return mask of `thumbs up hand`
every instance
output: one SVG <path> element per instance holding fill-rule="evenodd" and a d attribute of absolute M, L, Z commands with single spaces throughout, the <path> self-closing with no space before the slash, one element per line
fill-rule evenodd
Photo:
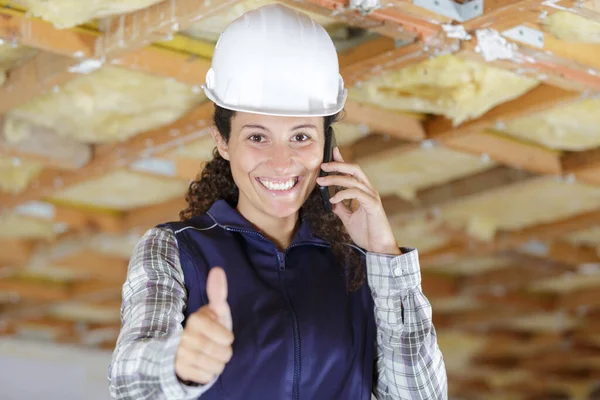
<path fill-rule="evenodd" d="M 221 373 L 231 358 L 233 340 L 231 312 L 227 300 L 227 282 L 225 272 L 219 266 L 210 270 L 207 281 L 208 304 L 189 316 L 176 353 L 175 362 L 175 370 L 178 377 L 182 380 L 205 384 L 209 382 Z"/>

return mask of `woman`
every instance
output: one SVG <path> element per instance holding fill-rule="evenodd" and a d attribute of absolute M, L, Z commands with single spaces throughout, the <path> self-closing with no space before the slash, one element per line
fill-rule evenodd
<path fill-rule="evenodd" d="M 398 248 L 376 190 L 358 166 L 346 163 L 336 147 L 332 162 L 322 164 L 325 144 L 346 98 L 333 44 L 326 31 L 303 14 L 276 4 L 251 11 L 232 23 L 219 38 L 204 91 L 215 104 L 213 137 L 216 147 L 213 160 L 204 167 L 200 179 L 191 184 L 187 197 L 189 207 L 181 213 L 181 221 L 160 225 L 148 231 L 135 248 L 123 290 L 122 327 L 109 372 L 111 396 L 120 399 L 164 398 L 179 399 L 369 399 L 373 393 L 377 399 L 447 399 L 446 371 L 431 320 L 431 307 L 421 290 L 417 250 Z M 331 199 L 332 211 L 327 211 L 318 187 L 342 187 Z M 343 201 L 355 200 L 359 206 L 349 209 Z M 319 178 L 321 171 L 333 174 Z"/>

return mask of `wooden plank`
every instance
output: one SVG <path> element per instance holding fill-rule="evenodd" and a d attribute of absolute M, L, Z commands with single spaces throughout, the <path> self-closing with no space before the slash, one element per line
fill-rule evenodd
<path fill-rule="evenodd" d="M 175 33 L 184 30 L 194 23 L 199 21 L 203 18 L 216 14 L 233 6 L 242 0 L 221 0 L 217 2 L 190 0 L 166 0 L 139 10 L 112 17 L 108 17 L 100 21 L 104 32 L 98 39 L 95 56 L 100 58 L 104 57 L 113 58 L 133 50 L 139 49 L 154 42 L 158 41 Z"/>
<path fill-rule="evenodd" d="M 416 34 L 405 31 L 397 24 L 386 21 L 382 21 L 365 18 L 360 14 L 353 12 L 346 12 L 340 9 L 333 11 L 329 8 L 324 7 L 314 3 L 301 0 L 281 0 L 281 2 L 302 10 L 308 12 L 330 18 L 333 18 L 341 24 L 345 24 L 349 26 L 362 29 L 404 42 L 414 41 Z"/>
<path fill-rule="evenodd" d="M 94 56 L 97 33 L 90 29 L 81 28 L 65 30 L 55 28 L 51 23 L 42 20 L 38 18 L 29 17 L 22 11 L 5 6 L 0 6 L 0 37 L 9 41 L 13 41 L 22 45 L 52 53 L 72 57 L 76 56 L 89 58 Z"/>
<path fill-rule="evenodd" d="M 581 94 L 574 91 L 570 91 L 544 84 L 540 84 L 521 96 L 513 100 L 498 105 L 480 117 L 465 122 L 455 127 L 450 119 L 439 117 L 433 118 L 425 122 L 425 126 L 428 137 L 441 140 L 473 132 L 478 132 L 488 129 L 494 128 L 494 124 L 513 119 L 526 115 L 542 111 L 571 102 L 580 98 Z"/>
<path fill-rule="evenodd" d="M 365 124 L 369 127 L 371 131 L 388 134 L 396 138 L 413 142 L 422 140 L 426 137 L 424 129 L 420 120 L 414 116 L 391 110 L 387 110 L 367 104 L 349 100 L 346 103 L 344 109 L 345 112 L 343 121 L 355 124 Z"/>
<path fill-rule="evenodd" d="M 395 40 L 388 37 L 379 37 L 374 39 L 368 40 L 343 52 L 338 53 L 338 61 L 340 70 L 343 72 L 344 68 L 349 66 L 380 55 L 393 50 L 396 48 Z"/>
<path fill-rule="evenodd" d="M 29 260 L 33 250 L 34 242 L 30 240 L 0 238 L 0 266 L 17 267 L 26 265 Z"/>
<path fill-rule="evenodd" d="M 35 97 L 50 90 L 62 85 L 70 80 L 75 78 L 77 74 L 69 72 L 69 68 L 77 65 L 80 61 L 64 56 L 43 51 L 35 55 L 32 59 L 17 67 L 10 70 L 6 81 L 0 88 L 0 114 L 4 114 L 11 109 L 27 103 Z"/>
<path fill-rule="evenodd" d="M 62 301 L 68 300 L 70 296 L 70 288 L 65 285 L 53 285 L 46 282 L 42 282 L 11 278 L 4 279 L 0 279 L 0 292 L 17 293 L 20 299 L 33 300 L 41 302 Z"/>
<path fill-rule="evenodd" d="M 497 134 L 489 131 L 483 132 L 475 132 L 457 136 L 451 134 L 448 138 L 441 138 L 440 141 L 446 146 L 455 150 L 471 153 L 479 156 L 484 155 L 502 164 L 536 173 L 557 175 L 562 173 L 561 164 L 561 153 L 532 143 L 523 142 L 501 134 Z"/>
<path fill-rule="evenodd" d="M 106 63 L 114 64 L 152 74 L 165 77 L 171 77 L 184 83 L 195 84 L 203 83 L 207 72 L 210 67 L 210 62 L 207 58 L 169 48 L 168 44 L 152 45 L 121 54 L 122 58 L 108 57 L 90 61 L 98 56 L 98 39 L 102 33 L 94 29 L 87 27 L 79 27 L 71 29 L 57 29 L 52 24 L 37 18 L 27 16 L 24 12 L 3 6 L 0 10 L 0 38 L 57 55 L 75 59 L 73 67 L 82 71 L 92 71 Z M 57 75 L 53 78 L 56 83 L 63 83 L 74 76 L 61 73 L 59 68 L 54 67 Z M 30 73 L 33 67 L 25 70 L 19 75 L 24 76 Z M 32 93 L 32 87 L 25 93 Z M 61 63 L 56 60 L 55 65 Z"/>
<path fill-rule="evenodd" d="M 383 7 L 370 13 L 367 18 L 376 21 L 393 23 L 401 27 L 406 31 L 414 33 L 423 39 L 431 38 L 441 31 L 441 27 L 437 24 L 421 19 L 420 17 L 407 14 L 398 9 L 387 7 Z M 305 2 L 310 3 L 327 8 L 333 11 L 342 12 L 348 12 L 349 0 L 304 0 Z M 358 14 L 358 11 L 351 11 L 354 12 Z"/>
<path fill-rule="evenodd" d="M 373 57 L 360 60 L 360 61 L 343 67 L 340 71 L 346 86 L 351 87 L 362 81 L 368 80 L 371 77 L 387 71 L 400 69 L 406 66 L 418 63 L 429 58 L 430 52 L 422 42 L 417 42 L 403 46 L 377 54 Z"/>
<path fill-rule="evenodd" d="M 496 235 L 494 247 L 497 250 L 509 249 L 531 240 L 550 240 L 562 237 L 569 233 L 583 230 L 596 225 L 600 225 L 600 208 L 597 210 L 586 212 L 575 216 L 562 219 L 525 228 L 521 230 L 509 232 L 500 232 Z"/>
<path fill-rule="evenodd" d="M 128 260 L 118 256 L 105 254 L 92 250 L 87 250 L 61 258 L 53 260 L 52 263 L 61 267 L 71 269 L 75 271 L 88 273 L 91 277 L 111 281 L 124 282 L 127 274 Z"/>
<path fill-rule="evenodd" d="M 562 167 L 566 175 L 567 174 L 573 174 L 577 180 L 592 184 L 600 185 L 600 148 L 577 152 L 570 152 L 564 155 L 562 159 Z"/>
<path fill-rule="evenodd" d="M 176 198 L 165 203 L 140 208 L 130 212 L 125 215 L 123 224 L 126 230 L 133 230 L 142 231 L 148 229 L 157 224 L 166 221 L 179 221 L 179 212 L 188 207 L 188 204 L 184 198 Z"/>
<path fill-rule="evenodd" d="M 442 205 L 448 202 L 456 200 L 460 198 L 472 195 L 522 181 L 533 177 L 534 175 L 526 171 L 518 170 L 504 166 L 500 166 L 465 177 L 456 179 L 449 182 L 424 189 L 419 190 L 416 195 L 417 200 L 413 203 L 402 200 L 395 196 L 384 197 L 382 200 L 384 207 L 389 215 L 411 212 L 417 212 Z"/>

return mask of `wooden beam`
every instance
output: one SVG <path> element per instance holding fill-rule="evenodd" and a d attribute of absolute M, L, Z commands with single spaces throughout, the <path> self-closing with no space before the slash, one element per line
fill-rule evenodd
<path fill-rule="evenodd" d="M 565 174 L 573 174 L 577 180 L 580 180 L 587 183 L 600 185 L 600 148 L 599 148 L 578 152 L 570 152 L 564 155 L 561 161 L 563 170 L 564 170 Z"/>
<path fill-rule="evenodd" d="M 494 247 L 498 250 L 509 249 L 520 245 L 530 240 L 550 240 L 562 237 L 570 233 L 589 228 L 596 225 L 600 225 L 600 208 L 597 210 L 586 212 L 575 216 L 562 219 L 525 228 L 521 230 L 510 232 L 500 232 L 496 235 Z"/>
<path fill-rule="evenodd" d="M 165 203 L 140 208 L 130 212 L 125 215 L 123 224 L 125 230 L 143 230 L 148 229 L 157 224 L 166 221 L 179 221 L 179 212 L 187 207 L 187 201 L 183 198 L 177 198 Z"/>
<path fill-rule="evenodd" d="M 22 105 L 28 102 L 37 96 L 62 85 L 70 80 L 75 78 L 77 74 L 69 72 L 70 68 L 80 63 L 79 60 L 57 54 L 41 51 L 31 59 L 23 64 L 14 68 L 9 71 L 6 82 L 0 88 L 0 114 L 3 114 L 12 109 Z"/>
<path fill-rule="evenodd" d="M 488 131 L 483 131 L 479 132 L 474 132 L 456 136 L 450 135 L 450 137 L 439 139 L 444 145 L 454 150 L 465 152 L 480 156 L 486 156 L 493 160 L 512 167 L 525 170 L 534 173 L 557 175 L 562 174 L 561 163 L 561 153 L 541 146 L 533 143 L 521 141 L 509 136 Z"/>
<path fill-rule="evenodd" d="M 329 8 L 324 7 L 314 3 L 301 0 L 281 0 L 281 2 L 302 10 L 308 12 L 326 17 L 333 18 L 341 24 L 345 24 L 352 27 L 368 30 L 370 32 L 376 33 L 383 36 L 405 42 L 414 40 L 415 34 L 404 30 L 398 25 L 393 23 L 365 18 L 361 15 L 357 13 L 340 10 L 333 11 Z"/>
<path fill-rule="evenodd" d="M 367 18 L 374 21 L 390 23 L 401 27 L 406 31 L 413 33 L 424 39 L 431 38 L 441 31 L 441 27 L 438 24 L 424 20 L 417 16 L 407 14 L 393 7 L 383 7 L 370 13 Z M 314 4 L 337 12 L 354 13 L 358 14 L 358 11 L 352 11 L 348 9 L 349 4 L 349 0 L 304 0 L 305 2 Z"/>
<path fill-rule="evenodd" d="M 511 254 L 511 265 L 464 277 L 463 286 L 474 292 L 481 292 L 486 293 L 493 287 L 501 286 L 507 291 L 522 289 L 526 289 L 530 284 L 542 279 L 558 277 L 567 272 L 571 272 L 575 269 L 572 265 L 552 260 L 544 260 L 533 256 L 515 253 Z"/>
<path fill-rule="evenodd" d="M 205 57 L 175 50 L 171 48 L 166 44 L 152 45 L 124 53 L 119 58 L 111 57 L 102 58 L 97 55 L 102 53 L 102 49 L 97 42 L 102 33 L 90 27 L 79 27 L 71 29 L 57 29 L 50 23 L 38 18 L 28 16 L 25 12 L 5 6 L 0 6 L 0 38 L 57 55 L 75 59 L 73 65 L 66 60 L 54 61 L 55 65 L 62 64 L 71 67 L 74 71 L 89 72 L 101 67 L 105 62 L 160 76 L 173 78 L 184 83 L 193 84 L 200 84 L 204 82 L 206 73 L 210 67 L 210 61 Z M 73 77 L 54 67 L 57 72 L 54 76 L 54 81 L 62 83 Z M 30 87 L 22 97 L 27 98 L 30 93 L 34 93 L 34 88 Z M 24 70 L 20 75 L 25 76 L 33 70 L 32 65 L 28 70 Z"/>
<path fill-rule="evenodd" d="M 58 266 L 80 272 L 84 272 L 94 278 L 122 283 L 125 279 L 127 274 L 128 259 L 113 255 L 104 254 L 93 250 L 86 250 L 81 252 L 57 259 L 53 259 L 51 263 Z"/>
<path fill-rule="evenodd" d="M 7 278 L 3 279 L 0 279 L 0 292 L 5 292 L 16 293 L 20 299 L 34 300 L 40 302 L 46 302 L 65 301 L 69 299 L 70 295 L 70 289 L 68 285 L 63 285 L 49 284 L 45 282 L 13 278 Z"/>
<path fill-rule="evenodd" d="M 386 133 L 399 139 L 416 142 L 425 138 L 425 131 L 419 118 L 404 113 L 387 110 L 374 106 L 350 100 L 345 104 L 343 121 L 355 124 L 365 124 L 373 131 L 380 133 Z"/>
<path fill-rule="evenodd" d="M 34 242 L 30 240 L 16 239 L 10 239 L 2 238 L 0 241 L 0 266 L 18 267 L 23 266 L 29 261 L 34 247 Z"/>
<path fill-rule="evenodd" d="M 499 166 L 491 169 L 428 188 L 419 190 L 416 195 L 417 200 L 414 202 L 409 202 L 401 199 L 396 196 L 387 196 L 382 199 L 386 211 L 389 215 L 410 212 L 417 212 L 432 208 L 457 199 L 525 180 L 533 177 L 534 175 L 526 171 L 514 169 L 504 166 Z"/>
<path fill-rule="evenodd" d="M 453 126 L 452 121 L 446 118 L 440 117 L 433 118 L 425 122 L 425 126 L 428 137 L 439 140 L 443 142 L 448 139 L 469 133 L 477 133 L 489 129 L 494 129 L 496 124 L 501 124 L 506 121 L 534 113 L 539 112 L 571 102 L 580 98 L 580 92 L 570 91 L 544 84 L 540 84 L 521 96 L 513 100 L 498 105 L 480 117 L 465 122 L 457 126 Z"/>
<path fill-rule="evenodd" d="M 403 67 L 421 62 L 429 58 L 431 49 L 421 42 L 415 42 L 410 44 L 386 51 L 378 54 L 373 57 L 363 59 L 359 61 L 341 68 L 340 72 L 343 77 L 345 85 L 349 87 L 353 86 L 362 81 L 368 80 L 371 77 L 393 69 L 400 69 Z"/>
<path fill-rule="evenodd" d="M 142 9 L 128 13 L 103 19 L 100 23 L 104 32 L 97 40 L 95 57 L 101 57 L 114 58 L 132 50 L 136 50 L 183 30 L 202 19 L 226 10 L 242 0 L 221 0 L 217 2 L 190 0 L 165 0 L 158 3 Z"/>
<path fill-rule="evenodd" d="M 579 246 L 557 238 L 556 240 L 543 244 L 546 248 L 546 251 L 540 254 L 528 253 L 533 257 L 537 257 L 543 259 L 548 259 L 574 266 L 591 263 L 600 263 L 600 257 L 595 248 L 588 246 Z"/>

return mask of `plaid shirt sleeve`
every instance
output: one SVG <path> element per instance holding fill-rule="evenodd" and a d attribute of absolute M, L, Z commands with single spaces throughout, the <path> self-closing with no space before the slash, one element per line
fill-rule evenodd
<path fill-rule="evenodd" d="M 367 252 L 367 275 L 375 305 L 375 315 L 377 326 L 377 358 L 373 392 L 377 399 L 420 400 L 439 400 L 448 398 L 446 369 L 442 354 L 437 343 L 436 332 L 432 322 L 432 310 L 431 305 L 421 290 L 421 275 L 417 249 L 401 248 L 403 254 L 398 256 L 380 254 Z"/>
<path fill-rule="evenodd" d="M 175 373 L 175 355 L 182 331 L 183 312 L 187 294 L 185 289 L 176 240 L 169 229 L 153 228 L 146 232 L 136 246 L 129 264 L 127 277 L 122 289 L 121 328 L 108 373 L 110 396 L 115 399 L 196 399 L 213 385 L 214 380 L 206 385 L 194 386 L 186 385 L 179 381 Z"/>

